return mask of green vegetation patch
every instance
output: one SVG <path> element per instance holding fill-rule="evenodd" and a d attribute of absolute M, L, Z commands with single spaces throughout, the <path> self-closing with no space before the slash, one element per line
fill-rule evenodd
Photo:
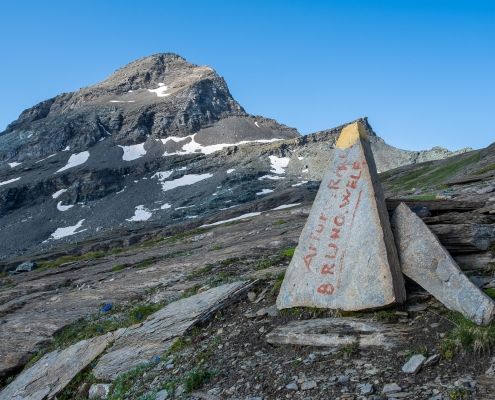
<path fill-rule="evenodd" d="M 495 164 L 491 164 L 481 169 L 477 170 L 473 172 L 472 171 L 472 175 L 478 175 L 483 174 L 487 172 L 495 170 Z"/>
<path fill-rule="evenodd" d="M 484 292 L 486 295 L 493 299 L 495 299 L 495 288 L 491 288 L 489 289 L 485 289 Z"/>
<path fill-rule="evenodd" d="M 116 272 L 121 270 L 125 267 L 124 266 L 123 264 L 119 264 L 115 266 L 111 269 L 112 272 Z"/>
<path fill-rule="evenodd" d="M 194 271 L 186 277 L 186 280 L 191 280 L 195 278 L 206 274 L 212 270 L 213 266 L 214 265 L 208 264 L 206 266 L 196 271 Z"/>
<path fill-rule="evenodd" d="M 434 200 L 436 199 L 436 195 L 412 195 L 407 197 L 409 198 L 407 199 L 422 200 Z"/>
<path fill-rule="evenodd" d="M 495 324 L 485 325 L 480 326 L 463 317 L 460 313 L 455 313 L 451 312 L 448 319 L 454 324 L 453 328 L 441 342 L 440 348 L 442 356 L 447 359 L 452 358 L 455 353 L 460 350 L 471 352 L 482 352 L 489 351 L 495 344 Z"/>
<path fill-rule="evenodd" d="M 278 226 L 278 225 L 282 225 L 287 223 L 288 222 L 284 220 L 280 220 L 275 222 L 274 221 L 273 225 Z"/>
<path fill-rule="evenodd" d="M 434 187 L 439 185 L 443 185 L 447 181 L 453 177 L 459 172 L 465 168 L 480 161 L 481 157 L 481 153 L 477 152 L 477 153 L 464 158 L 458 161 L 449 164 L 442 167 L 436 168 L 432 164 L 422 167 L 408 175 L 391 181 L 386 184 L 399 188 L 410 190 L 414 188 L 421 188 Z"/>
<path fill-rule="evenodd" d="M 204 369 L 194 368 L 187 373 L 184 382 L 184 387 L 186 394 L 201 387 L 210 379 L 216 375 L 216 371 L 212 371 Z"/>

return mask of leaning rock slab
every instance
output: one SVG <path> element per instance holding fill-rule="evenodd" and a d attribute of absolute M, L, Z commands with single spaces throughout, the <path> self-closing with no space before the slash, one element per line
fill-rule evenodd
<path fill-rule="evenodd" d="M 140 364 L 152 361 L 157 357 L 161 357 L 170 347 L 177 338 L 187 332 L 197 324 L 206 320 L 217 311 L 227 306 L 246 293 L 252 285 L 246 281 L 228 284 L 205 291 L 193 296 L 172 303 L 148 317 L 144 323 L 127 328 L 123 334 L 117 339 L 112 347 L 99 361 L 93 372 L 95 377 L 102 380 L 114 380 L 121 374 L 128 372 Z"/>
<path fill-rule="evenodd" d="M 329 170 L 322 182 L 291 262 L 287 270 L 277 301 L 277 307 L 281 309 L 300 306 L 352 310 L 369 309 L 405 301 L 405 289 L 382 190 L 367 135 L 363 126 L 357 122 L 344 128 L 338 140 Z"/>
<path fill-rule="evenodd" d="M 283 344 L 317 346 L 343 346 L 356 344 L 360 347 L 365 347 L 376 346 L 388 350 L 398 345 L 406 339 L 406 334 L 410 331 L 406 328 L 395 325 L 391 326 L 373 322 L 363 321 L 362 319 L 350 318 L 324 318 L 319 319 L 300 321 L 293 321 L 283 326 L 278 327 L 266 335 L 267 342 L 273 344 Z"/>
<path fill-rule="evenodd" d="M 463 273 L 447 251 L 440 243 L 437 238 L 421 220 L 402 202 L 393 214 L 392 221 L 392 226 L 402 267 L 404 274 L 415 281 L 450 309 L 461 313 L 467 318 L 478 324 L 487 324 L 493 319 L 495 311 L 495 303 L 472 283 Z"/>
<path fill-rule="evenodd" d="M 45 355 L 28 369 L 24 371 L 10 384 L 0 393 L 0 400 L 45 400 L 54 398 L 69 382 L 93 360 L 103 352 L 108 344 L 114 341 L 124 329 L 122 329 L 113 333 L 87 340 L 79 342 L 62 351 L 55 351 Z"/>

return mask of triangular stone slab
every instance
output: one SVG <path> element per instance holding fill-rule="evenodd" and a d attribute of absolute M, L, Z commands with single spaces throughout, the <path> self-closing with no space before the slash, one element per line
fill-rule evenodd
<path fill-rule="evenodd" d="M 287 270 L 277 301 L 277 307 L 281 309 L 300 306 L 338 309 L 350 311 L 381 307 L 406 300 L 404 283 L 390 226 L 383 193 L 376 169 L 367 134 L 362 124 L 357 122 L 345 127 L 340 134 L 329 170 L 322 182 L 291 262 Z"/>
<path fill-rule="evenodd" d="M 437 238 L 417 215 L 410 210 L 405 204 L 401 203 L 395 211 L 391 222 L 403 273 L 419 284 L 447 307 L 452 310 L 460 312 L 467 318 L 478 324 L 486 324 L 493 320 L 495 312 L 495 303 L 472 283 L 461 270 L 446 249 L 442 246 Z"/>

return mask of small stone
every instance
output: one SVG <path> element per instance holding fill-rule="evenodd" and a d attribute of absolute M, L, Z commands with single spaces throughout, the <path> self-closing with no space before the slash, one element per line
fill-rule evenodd
<path fill-rule="evenodd" d="M 313 389 L 317 387 L 317 385 L 316 381 L 312 380 L 308 381 L 305 381 L 301 386 L 301 390 L 309 390 Z"/>
<path fill-rule="evenodd" d="M 263 316 L 267 314 L 268 313 L 266 309 L 264 308 L 261 309 L 256 312 L 257 317 L 258 316 Z"/>
<path fill-rule="evenodd" d="M 271 306 L 267 308 L 266 307 L 266 311 L 271 317 L 275 317 L 278 316 L 278 310 L 276 306 Z"/>
<path fill-rule="evenodd" d="M 410 373 L 415 374 L 420 370 L 424 363 L 425 363 L 426 359 L 427 358 L 420 354 L 412 356 L 410 360 L 402 367 L 402 371 L 406 373 Z"/>
<path fill-rule="evenodd" d="M 426 304 L 416 304 L 408 307 L 408 312 L 418 312 L 426 310 L 428 307 L 428 305 Z"/>
<path fill-rule="evenodd" d="M 364 395 L 371 394 L 374 392 L 374 388 L 372 384 L 371 383 L 368 383 L 364 384 L 360 384 L 356 386 L 361 389 L 361 394 Z"/>
<path fill-rule="evenodd" d="M 171 363 L 166 365 L 166 369 L 173 369 L 174 368 L 174 364 Z"/>
<path fill-rule="evenodd" d="M 423 206 L 415 206 L 410 208 L 412 212 L 413 212 L 420 218 L 424 218 L 432 216 L 430 211 L 427 207 Z"/>
<path fill-rule="evenodd" d="M 264 333 L 266 329 L 265 328 L 263 325 L 260 329 L 259 327 L 259 332 L 262 333 Z"/>
<path fill-rule="evenodd" d="M 223 328 L 219 328 L 221 329 L 218 329 L 217 334 L 219 335 L 223 334 Z"/>
<path fill-rule="evenodd" d="M 297 390 L 299 389 L 297 384 L 294 382 L 291 383 L 287 385 L 286 384 L 286 389 L 291 390 Z"/>
<path fill-rule="evenodd" d="M 253 292 L 249 292 L 248 294 L 248 298 L 252 303 L 255 300 L 257 296 L 256 297 L 256 293 Z"/>
<path fill-rule="evenodd" d="M 36 269 L 37 267 L 37 266 L 36 262 L 32 261 L 28 261 L 28 262 L 23 263 L 18 266 L 15 271 L 18 272 L 30 272 Z"/>
<path fill-rule="evenodd" d="M 426 367 L 430 366 L 438 362 L 440 358 L 440 356 L 439 354 L 435 354 L 435 355 L 430 356 L 425 362 L 423 366 Z"/>
<path fill-rule="evenodd" d="M 176 398 L 181 396 L 185 391 L 184 387 L 181 385 L 180 385 L 175 389 L 174 394 L 174 395 Z"/>
<path fill-rule="evenodd" d="M 395 383 L 391 383 L 386 385 L 385 385 L 382 390 L 382 394 L 386 394 L 390 393 L 401 392 L 402 390 L 402 388 L 398 385 Z"/>
<path fill-rule="evenodd" d="M 160 390 L 156 395 L 155 400 L 165 400 L 169 398 L 169 395 L 167 391 L 165 390 Z"/>
<path fill-rule="evenodd" d="M 111 384 L 94 384 L 90 387 L 88 397 L 90 399 L 104 399 L 108 396 Z"/>
<path fill-rule="evenodd" d="M 349 376 L 343 375 L 341 376 L 339 376 L 338 381 L 341 382 L 348 382 L 350 380 Z"/>

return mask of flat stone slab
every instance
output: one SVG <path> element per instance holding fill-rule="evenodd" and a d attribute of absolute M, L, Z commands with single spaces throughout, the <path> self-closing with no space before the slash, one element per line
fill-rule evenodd
<path fill-rule="evenodd" d="M 365 347 L 376 346 L 388 350 L 392 349 L 405 340 L 410 329 L 396 325 L 389 325 L 366 321 L 355 318 L 326 318 L 300 321 L 293 321 L 283 326 L 278 327 L 266 335 L 267 342 L 273 344 L 283 344 L 317 346 L 336 347 L 356 344 L 360 347 Z"/>
<path fill-rule="evenodd" d="M 172 303 L 148 317 L 145 322 L 128 328 L 122 333 L 105 355 L 101 357 L 93 372 L 94 376 L 98 379 L 109 381 L 115 380 L 118 376 L 131 370 L 140 364 L 153 361 L 157 357 L 161 357 L 167 351 L 177 338 L 187 332 L 199 323 L 205 321 L 219 310 L 226 307 L 234 301 L 247 293 L 252 284 L 245 281 L 241 281 L 213 288 L 190 297 Z"/>
<path fill-rule="evenodd" d="M 87 340 L 81 341 L 61 351 L 56 351 L 46 354 L 28 369 L 22 373 L 0 393 L 0 400 L 45 400 L 53 398 L 66 387 L 75 376 L 104 351 L 107 345 L 115 340 L 123 331 L 123 328 L 113 333 L 109 333 L 105 335 Z"/>
<path fill-rule="evenodd" d="M 421 354 L 417 355 L 415 355 L 411 357 L 409 361 L 406 362 L 402 368 L 402 371 L 406 373 L 410 373 L 415 374 L 419 371 L 425 362 L 426 361 L 426 357 Z"/>
<path fill-rule="evenodd" d="M 478 324 L 487 324 L 493 319 L 495 311 L 495 303 L 472 283 L 461 270 L 445 248 L 441 245 L 437 238 L 424 223 L 421 219 L 414 214 L 403 202 L 395 211 L 391 221 L 403 272 L 407 276 L 419 284 L 448 308 L 461 313 L 467 318 Z"/>
<path fill-rule="evenodd" d="M 367 135 L 363 126 L 358 122 L 344 128 L 338 140 L 329 170 L 322 182 L 291 262 L 287 270 L 277 301 L 277 307 L 281 309 L 293 307 L 312 307 L 340 309 L 349 311 L 375 308 L 405 301 L 406 296 L 403 278 L 400 268 L 383 194 Z"/>

